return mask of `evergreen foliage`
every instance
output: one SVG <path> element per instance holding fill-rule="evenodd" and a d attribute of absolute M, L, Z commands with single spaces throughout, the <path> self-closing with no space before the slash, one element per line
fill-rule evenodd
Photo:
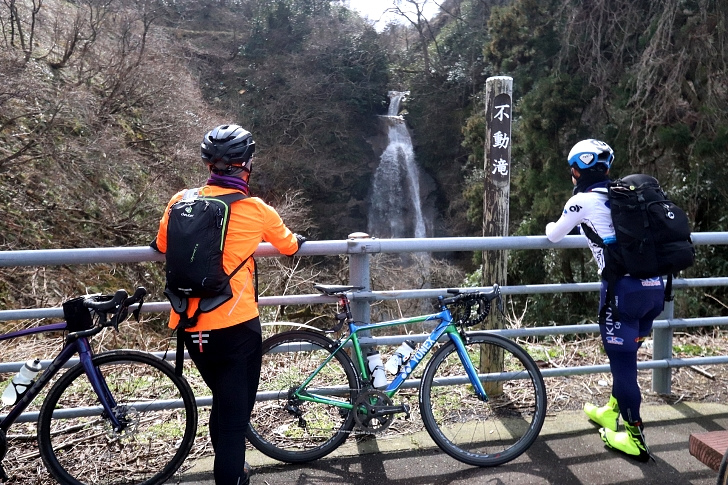
<path fill-rule="evenodd" d="M 337 0 L 187 0 L 43 2 L 11 2 L 0 10 L 0 186 L 2 249 L 144 245 L 154 233 L 161 206 L 174 191 L 204 182 L 196 147 L 205 130 L 222 122 L 237 122 L 254 133 L 257 145 L 253 191 L 275 205 L 295 198 L 295 206 L 306 211 L 307 236 L 325 239 L 345 238 L 351 232 L 365 230 L 370 182 L 377 164 L 378 116 L 386 111 L 388 89 L 411 91 L 405 106 L 419 164 L 437 183 L 439 220 L 436 236 L 480 236 L 482 229 L 484 127 L 482 95 L 487 77 L 506 74 L 514 78 L 514 121 L 512 137 L 511 235 L 542 235 L 546 223 L 557 218 L 571 190 L 565 158 L 573 143 L 588 136 L 603 139 L 615 148 L 614 177 L 640 171 L 657 177 L 674 200 L 688 211 L 696 231 L 725 231 L 728 169 L 728 3 L 717 0 L 445 0 L 436 18 L 408 14 L 379 33 Z M 586 250 L 510 252 L 509 284 L 596 281 L 597 275 Z M 569 323 L 594 317 L 594 295 L 531 296 L 525 321 Z M 708 297 L 693 290 L 679 293 L 678 312 L 707 315 L 725 312 L 726 292 L 717 290 Z M 700 248 L 698 262 L 687 275 L 719 277 L 728 266 L 728 253 L 720 247 Z M 52 277 L 58 295 L 84 287 L 86 273 Z M 0 301 L 10 302 L 28 274 L 0 277 Z M 478 267 L 469 255 L 452 256 L 469 272 Z M 403 0 L 396 5 L 421 5 L 423 0 Z"/>
<path fill-rule="evenodd" d="M 581 139 L 595 136 L 610 143 L 617 153 L 612 176 L 641 172 L 657 176 L 672 198 L 689 210 L 696 231 L 717 230 L 717 212 L 703 209 L 726 197 L 713 190 L 716 177 L 724 177 L 724 156 L 719 154 L 726 115 L 726 29 L 726 4 L 715 1 L 611 1 L 583 2 L 515 0 L 510 6 L 496 10 L 490 21 L 491 43 L 485 48 L 492 63 L 513 73 L 519 117 L 514 134 L 513 192 L 519 195 L 511 201 L 514 234 L 541 234 L 546 223 L 557 218 L 570 189 L 564 158 L 572 144 Z M 512 284 L 538 283 L 545 281 L 579 282 L 596 280 L 593 269 L 584 270 L 584 260 L 572 251 L 514 254 L 511 268 Z M 553 321 L 569 321 L 572 305 L 554 301 L 543 305 L 538 297 L 534 314 Z M 706 274 L 708 260 L 701 254 L 700 263 L 686 274 Z M 586 314 L 591 302 L 582 302 L 575 296 L 579 314 Z M 692 305 L 690 297 L 679 298 L 677 307 Z M 707 300 L 703 300 L 703 312 L 714 312 Z M 713 81 L 719 71 L 723 81 Z"/>

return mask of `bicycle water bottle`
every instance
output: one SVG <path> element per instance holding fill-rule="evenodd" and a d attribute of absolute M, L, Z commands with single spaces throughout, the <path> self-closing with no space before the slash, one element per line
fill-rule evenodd
<path fill-rule="evenodd" d="M 385 369 L 392 374 L 396 374 L 399 370 L 400 366 L 406 361 L 414 350 L 416 343 L 411 340 L 405 340 L 396 350 L 394 354 L 390 357 L 385 365 Z"/>
<path fill-rule="evenodd" d="M 373 386 L 377 388 L 385 387 L 388 383 L 382 360 L 378 351 L 372 351 L 367 354 L 368 365 L 373 378 Z"/>
<path fill-rule="evenodd" d="M 12 379 L 4 391 L 1 398 L 4 405 L 12 405 L 18 402 L 32 384 L 34 379 L 42 369 L 39 359 L 31 359 L 26 362 L 16 375 Z"/>

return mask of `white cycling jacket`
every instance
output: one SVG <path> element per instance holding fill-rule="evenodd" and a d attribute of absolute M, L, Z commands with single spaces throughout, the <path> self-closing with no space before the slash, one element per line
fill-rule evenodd
<path fill-rule="evenodd" d="M 546 229 L 546 237 L 553 242 L 558 242 L 571 232 L 573 228 L 578 226 L 581 233 L 580 223 L 585 223 L 599 236 L 607 243 L 615 242 L 615 233 L 611 216 L 606 188 L 596 188 L 591 191 L 578 193 L 570 198 L 565 205 L 562 215 L 558 221 L 547 224 Z M 598 265 L 600 274 L 604 267 L 604 261 L 603 250 L 588 239 L 588 244 Z"/>

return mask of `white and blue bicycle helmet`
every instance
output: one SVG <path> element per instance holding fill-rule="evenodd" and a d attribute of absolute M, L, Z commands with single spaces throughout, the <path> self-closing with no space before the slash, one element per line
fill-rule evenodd
<path fill-rule="evenodd" d="M 607 143 L 594 139 L 587 139 L 579 142 L 573 146 L 568 156 L 568 162 L 570 167 L 577 166 L 580 170 L 591 169 L 602 165 L 608 171 L 614 159 L 614 154 L 613 150 Z"/>

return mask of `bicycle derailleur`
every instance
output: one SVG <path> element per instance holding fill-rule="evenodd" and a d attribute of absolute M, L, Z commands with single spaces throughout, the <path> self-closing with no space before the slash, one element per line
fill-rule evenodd
<path fill-rule="evenodd" d="M 369 434 L 373 434 L 381 432 L 387 429 L 394 420 L 394 415 L 400 413 L 405 413 L 407 420 L 410 416 L 410 406 L 406 404 L 394 405 L 390 397 L 381 391 L 371 389 L 360 392 L 355 401 L 355 420 L 361 432 Z"/>

